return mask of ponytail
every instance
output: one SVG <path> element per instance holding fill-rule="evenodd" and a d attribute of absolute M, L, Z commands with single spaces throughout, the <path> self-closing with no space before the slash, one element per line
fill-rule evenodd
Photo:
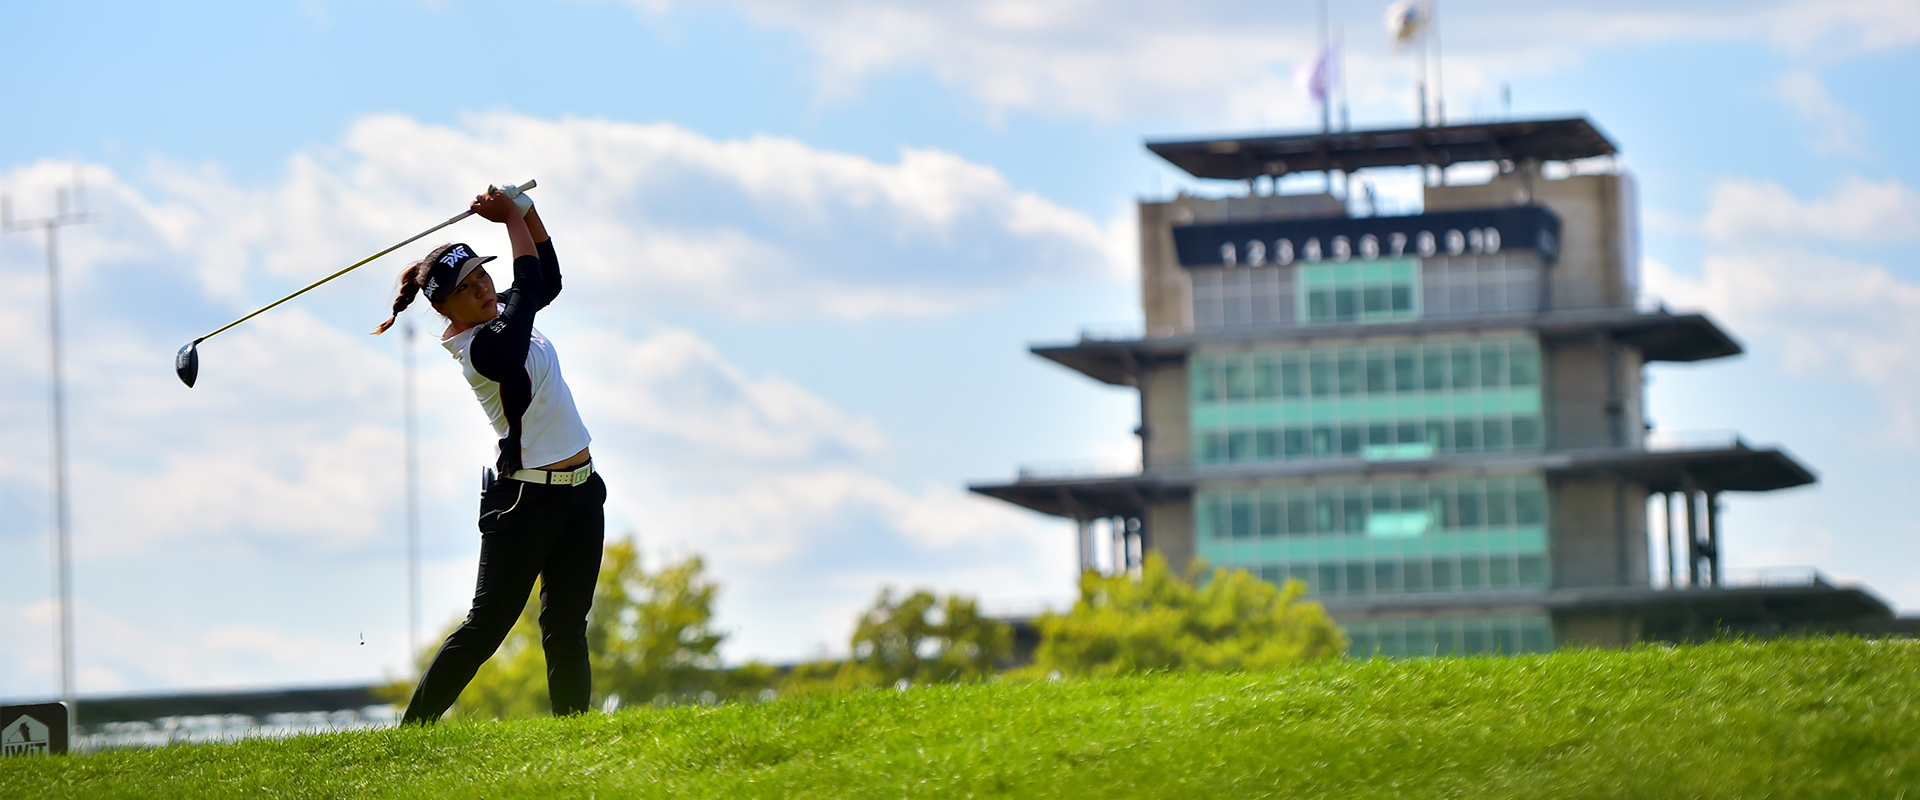
<path fill-rule="evenodd" d="M 397 316 L 409 306 L 424 284 L 431 262 L 424 259 L 408 266 L 399 276 L 397 293 L 392 305 L 392 315 L 373 331 L 371 335 L 379 335 L 384 333 L 396 322 Z"/>

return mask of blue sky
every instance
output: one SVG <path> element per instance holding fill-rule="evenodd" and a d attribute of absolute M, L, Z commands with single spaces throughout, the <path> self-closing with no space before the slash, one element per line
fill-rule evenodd
<path fill-rule="evenodd" d="M 56 187 L 80 177 L 102 221 L 62 232 L 81 693 L 352 682 L 401 673 L 406 659 L 398 336 L 362 336 L 383 316 L 397 259 L 373 265 L 204 345 L 201 385 L 188 393 L 169 373 L 171 351 L 195 336 L 454 212 L 477 185 L 531 178 L 569 272 L 569 291 L 540 324 L 559 344 L 612 488 L 610 535 L 634 532 L 654 560 L 699 552 L 722 585 L 728 657 L 783 660 L 843 649 L 855 615 L 886 584 L 965 592 L 1001 608 L 1066 598 L 1074 560 L 1069 526 L 965 495 L 967 481 L 1008 477 L 1020 463 L 1128 459 L 1135 398 L 1031 358 L 1025 345 L 1139 320 L 1130 205 L 1141 196 L 1238 190 L 1184 179 L 1141 148 L 1142 139 L 1309 127 L 1318 121 L 1290 77 L 1316 40 L 1310 3 L 985 2 L 569 0 L 305 3 L 7 3 L 0 11 L 0 184 L 21 217 L 47 213 Z M 1672 305 L 1707 309 L 1748 346 L 1738 360 L 1651 370 L 1651 417 L 1666 430 L 1738 429 L 1751 441 L 1783 444 L 1822 474 L 1820 486 L 1729 502 L 1727 558 L 1732 567 L 1812 566 L 1920 611 L 1920 531 L 1898 501 L 1920 462 L 1920 273 L 1906 256 L 1920 236 L 1920 162 L 1900 139 L 1917 121 L 1910 85 L 1920 66 L 1920 11 L 1903 2 L 1454 2 L 1445 4 L 1446 98 L 1454 118 L 1497 115 L 1504 83 L 1516 117 L 1587 113 L 1615 139 L 1641 186 L 1648 291 Z M 51 645 L 44 251 L 38 236 L 0 239 L 0 279 L 15 290 L 0 319 L 11 353 L 0 365 L 0 529 L 0 698 L 44 697 L 58 690 Z M 462 613 L 473 580 L 473 484 L 491 442 L 454 367 L 421 343 L 426 636 Z M 1354 125 L 1401 125 L 1412 119 L 1411 61 L 1389 48 L 1379 2 L 1332 4 L 1344 37 Z M 498 232 L 468 223 L 452 236 L 497 248 Z"/>

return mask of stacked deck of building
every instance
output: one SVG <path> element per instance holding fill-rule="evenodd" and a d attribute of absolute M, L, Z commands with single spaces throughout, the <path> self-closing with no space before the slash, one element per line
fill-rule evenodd
<path fill-rule="evenodd" d="M 975 485 L 974 491 L 1077 522 L 1082 570 L 1096 567 L 1095 548 L 1114 545 L 1109 569 L 1130 569 L 1155 550 L 1179 571 L 1198 559 L 1277 582 L 1299 579 L 1348 631 L 1356 654 L 1508 653 L 1740 633 L 1768 635 L 1815 630 L 1873 631 L 1898 627 L 1889 606 L 1860 588 L 1834 586 L 1810 570 L 1786 581 L 1729 582 L 1719 566 L 1721 493 L 1774 491 L 1814 483 L 1814 474 L 1782 449 L 1750 446 L 1738 438 L 1650 440 L 1642 378 L 1649 361 L 1694 362 L 1739 354 L 1740 345 L 1705 315 L 1638 307 L 1636 202 L 1631 177 L 1609 164 L 1615 146 L 1587 120 L 1577 119 L 1158 143 L 1148 147 L 1195 177 L 1247 182 L 1247 196 L 1140 203 L 1142 332 L 1032 350 L 1101 382 L 1139 389 L 1141 469 L 1123 475 L 1023 475 L 1014 483 Z M 1345 176 L 1373 168 L 1417 168 L 1423 176 L 1423 212 L 1399 216 L 1350 213 L 1358 205 L 1329 194 L 1281 195 L 1253 190 L 1293 171 Z M 1478 161 L 1491 165 L 1491 181 L 1445 186 L 1443 167 Z M 1576 171 L 1548 164 L 1597 160 L 1603 168 Z"/>

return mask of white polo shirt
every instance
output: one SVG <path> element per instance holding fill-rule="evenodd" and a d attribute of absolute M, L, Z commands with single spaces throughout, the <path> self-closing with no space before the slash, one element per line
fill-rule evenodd
<path fill-rule="evenodd" d="M 531 382 L 531 403 L 522 418 L 521 462 L 524 467 L 535 468 L 560 462 L 586 448 L 591 438 L 578 413 L 569 388 L 563 378 L 558 357 L 551 343 L 535 328 L 531 333 L 525 366 Z M 499 438 L 508 435 L 509 424 L 504 411 L 498 383 L 480 374 L 473 366 L 469 353 L 474 336 L 483 326 L 475 325 L 442 340 L 442 344 L 462 366 L 463 372 Z"/>

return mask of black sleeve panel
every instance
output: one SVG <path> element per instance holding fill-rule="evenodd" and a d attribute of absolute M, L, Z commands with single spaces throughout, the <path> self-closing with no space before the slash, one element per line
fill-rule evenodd
<path fill-rule="evenodd" d="M 543 299 L 538 305 L 543 308 L 554 300 L 561 291 L 562 285 L 561 275 L 556 255 L 550 239 L 535 243 L 541 261 L 543 284 Z"/>
<path fill-rule="evenodd" d="M 495 470 L 504 475 L 522 469 L 521 456 L 522 417 L 530 405 L 532 394 L 531 381 L 525 366 L 536 312 L 544 303 L 536 302 L 546 288 L 542 258 L 522 255 L 514 260 L 514 286 L 501 295 L 502 309 L 499 315 L 476 332 L 469 353 L 475 372 L 499 384 L 503 411 L 508 421 L 508 434 L 500 440 L 500 453 Z"/>

